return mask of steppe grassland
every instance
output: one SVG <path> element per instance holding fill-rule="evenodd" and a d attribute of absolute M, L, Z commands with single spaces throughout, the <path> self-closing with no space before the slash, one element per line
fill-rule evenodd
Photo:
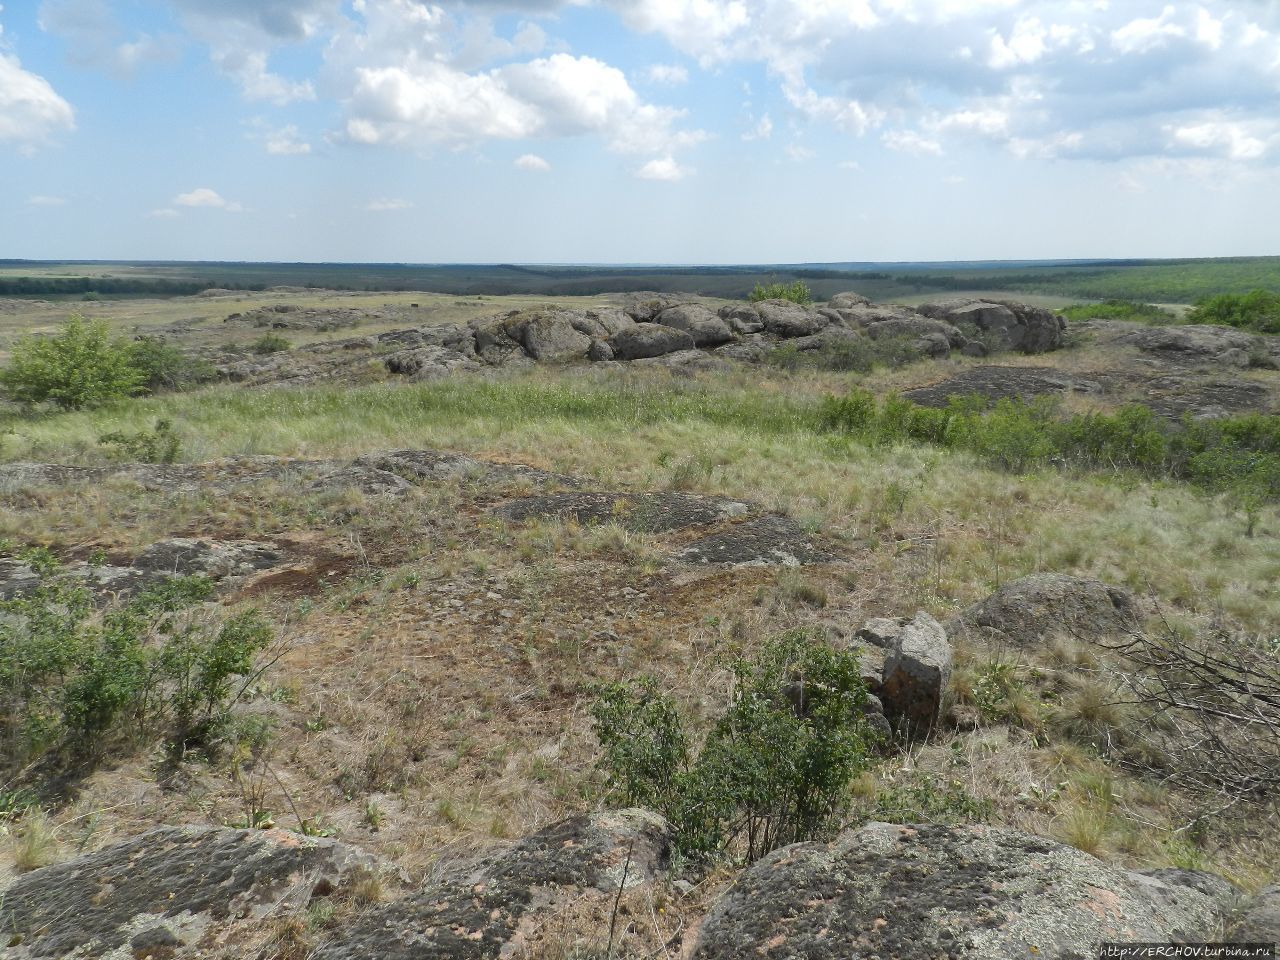
<path fill-rule="evenodd" d="M 225 495 L 147 494 L 121 482 L 44 495 L 0 519 L 0 535 L 84 553 L 95 547 L 124 553 L 173 533 L 284 538 L 356 560 L 303 592 L 259 596 L 298 647 L 273 675 L 267 697 L 278 713 L 269 740 L 282 791 L 268 785 L 275 817 L 288 818 L 287 791 L 304 816 L 346 834 L 365 830 L 368 844 L 420 869 L 477 837 L 512 837 L 591 801 L 594 744 L 584 706 L 593 682 L 652 671 L 703 717 L 726 682 L 714 651 L 822 618 L 846 623 L 926 609 L 943 619 L 1000 584 L 1040 569 L 1099 576 L 1151 597 L 1174 623 L 1228 622 L 1260 634 L 1280 623 L 1280 553 L 1275 512 L 1268 509 L 1253 539 L 1230 503 L 1181 486 L 1118 476 L 1047 471 L 1013 475 L 991 470 L 965 454 L 912 445 L 862 447 L 816 429 L 821 396 L 847 388 L 851 378 L 831 374 L 676 377 L 658 368 L 604 376 L 583 369 L 539 370 L 514 376 L 459 378 L 431 383 L 294 389 L 215 388 L 15 423 L 0 448 L 2 458 L 95 464 L 110 459 L 97 437 L 110 430 L 145 431 L 162 417 L 174 421 L 187 462 L 250 454 L 341 459 L 376 450 L 440 447 L 589 477 L 598 488 L 676 489 L 754 499 L 845 545 L 850 562 L 800 573 L 746 570 L 674 587 L 661 578 L 650 539 L 611 524 L 591 531 L 557 521 L 510 528 L 477 511 L 466 478 L 418 490 L 403 502 L 267 484 Z M 1175 802 L 1165 792 L 1113 769 L 1060 733 L 1098 659 L 1071 649 L 1008 651 L 963 647 L 955 691 L 962 700 L 990 676 L 1009 678 L 1004 710 L 1018 722 L 989 736 L 956 734 L 883 766 L 858 787 L 872 815 L 884 797 L 939 796 L 943 809 L 967 796 L 990 806 L 996 821 L 1061 838 L 1125 862 L 1217 866 L 1250 886 L 1266 881 L 1275 843 L 1241 844 L 1224 835 L 1184 844 Z M 236 819 L 245 804 L 244 778 L 217 767 L 180 795 L 155 788 L 146 759 L 97 774 L 75 807 L 55 814 L 64 846 L 88 819 L 98 825 L 92 844 L 145 823 Z M 601 602 L 598 593 L 625 584 L 664 593 L 665 606 L 603 641 L 557 623 Z M 454 585 L 470 605 L 500 582 L 503 598 L 485 608 L 514 607 L 530 623 L 441 624 L 425 606 L 434 593 Z M 1063 690 L 1063 709 L 1047 716 L 1037 698 L 1045 685 Z M 108 811 L 124 796 L 143 797 L 117 822 Z M 430 775 L 403 775 L 420 759 Z M 337 770 L 348 795 L 332 792 Z M 425 691 L 441 692 L 426 711 Z M 894 373 L 870 382 L 892 387 Z"/>

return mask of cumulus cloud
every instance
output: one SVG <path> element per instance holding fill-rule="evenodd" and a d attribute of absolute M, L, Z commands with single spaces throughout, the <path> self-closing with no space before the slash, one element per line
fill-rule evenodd
<path fill-rule="evenodd" d="M 885 132 L 882 136 L 882 141 L 886 147 L 893 150 L 918 155 L 931 155 L 940 156 L 944 152 L 941 144 L 914 131 L 906 130 L 895 130 Z"/>
<path fill-rule="evenodd" d="M 514 165 L 519 169 L 532 172 L 547 172 L 551 170 L 551 164 L 543 158 L 534 154 L 525 154 L 514 160 Z"/>
<path fill-rule="evenodd" d="M 144 65 L 174 62 L 180 57 L 181 39 L 171 35 L 153 36 L 143 32 L 129 39 L 105 0 L 44 0 L 39 7 L 38 20 L 40 28 L 66 41 L 68 60 L 78 65 L 105 70 L 118 76 L 129 77 Z"/>
<path fill-rule="evenodd" d="M 681 128 L 685 111 L 643 101 L 620 69 L 594 57 L 561 52 L 484 69 L 470 69 L 455 45 L 456 24 L 446 9 L 409 0 L 366 0 L 355 7 L 361 19 L 347 23 L 326 54 L 330 82 L 347 87 L 341 138 L 367 145 L 432 145 L 467 147 L 489 140 L 599 136 L 612 150 L 663 158 L 703 141 L 705 132 Z"/>
<path fill-rule="evenodd" d="M 239 202 L 229 201 L 212 189 L 207 187 L 199 187 L 191 191 L 175 196 L 171 202 L 174 206 L 196 208 L 210 208 L 219 209 L 229 212 L 241 212 L 243 208 Z"/>
<path fill-rule="evenodd" d="M 681 165 L 672 157 L 667 157 L 656 158 L 649 161 L 636 170 L 635 176 L 642 179 L 673 182 L 681 180 L 692 174 L 691 170 Z"/>
<path fill-rule="evenodd" d="M 43 77 L 24 69 L 18 57 L 0 50 L 0 144 L 13 144 L 23 151 L 28 152 L 51 141 L 56 135 L 75 130 L 75 117 L 71 105 L 59 95 Z"/>

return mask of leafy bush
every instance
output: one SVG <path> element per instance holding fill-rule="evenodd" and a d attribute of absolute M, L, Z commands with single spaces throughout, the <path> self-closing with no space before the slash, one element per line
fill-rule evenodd
<path fill-rule="evenodd" d="M 55 336 L 29 336 L 19 339 L 13 348 L 10 363 L 0 374 L 0 382 L 13 400 L 29 403 L 52 402 L 67 410 L 100 405 L 137 394 L 145 389 L 145 375 L 133 362 L 131 346 L 127 341 L 111 337 L 104 321 L 88 321 L 78 315 L 72 315 Z"/>
<path fill-rule="evenodd" d="M 1107 319 L 1130 320 L 1153 324 L 1168 324 L 1174 322 L 1176 318 L 1172 312 L 1152 304 L 1129 300 L 1109 299 L 1099 303 L 1074 304 L 1058 311 L 1070 321 L 1094 319 Z"/>
<path fill-rule="evenodd" d="M 946 824 L 985 823 L 992 817 L 993 806 L 989 801 L 977 799 L 958 781 L 943 783 L 931 775 L 923 774 L 916 779 L 878 791 L 870 814 L 877 820 L 890 823 L 935 823 Z"/>
<path fill-rule="evenodd" d="M 674 701 L 652 680 L 604 686 L 592 710 L 603 753 L 600 763 L 612 795 L 623 804 L 649 806 L 666 816 L 676 829 L 676 846 L 686 855 L 709 856 L 739 848 L 750 862 L 785 844 L 822 837 L 834 829 L 849 803 L 849 781 L 867 767 L 875 736 L 861 716 L 867 693 L 859 672 L 856 653 L 835 650 L 801 630 L 773 640 L 753 659 L 738 658 L 727 664 L 736 681 L 730 701 L 695 757 Z"/>
<path fill-rule="evenodd" d="M 150 391 L 182 389 L 217 379 L 214 368 L 207 362 L 190 357 L 177 348 L 165 342 L 163 338 L 154 336 L 139 336 L 129 344 L 130 361 L 143 377 L 142 384 Z"/>
<path fill-rule="evenodd" d="M 158 419 L 153 430 L 129 434 L 119 430 L 99 436 L 99 444 L 118 447 L 130 459 L 145 463 L 167 464 L 174 463 L 177 459 L 181 450 L 181 440 L 173 431 L 172 421 L 165 419 Z"/>
<path fill-rule="evenodd" d="M 786 300 L 802 305 L 809 305 L 813 299 L 810 289 L 803 280 L 797 280 L 790 283 L 774 283 L 766 285 L 757 283 L 747 298 L 751 302 L 758 302 L 771 299 Z"/>
<path fill-rule="evenodd" d="M 1213 324 L 1230 326 L 1262 333 L 1273 334 L 1280 333 L 1280 294 L 1264 289 L 1256 289 L 1246 294 L 1224 294 L 1198 301 L 1195 307 L 1185 318 L 1188 323 Z"/>
<path fill-rule="evenodd" d="M 113 746 L 142 742 L 162 734 L 178 746 L 210 742 L 227 719 L 229 709 L 244 692 L 235 679 L 253 676 L 257 655 L 271 642 L 271 630 L 254 610 L 219 621 L 194 608 L 212 595 L 212 585 L 205 578 L 174 578 L 144 591 L 125 604 L 96 617 L 87 590 L 55 575 L 31 595 L 0 602 L 0 758 L 11 771 L 41 756 L 65 754 L 81 760 L 99 757 Z"/>
<path fill-rule="evenodd" d="M 291 350 L 291 343 L 285 338 L 277 334 L 267 333 L 250 343 L 249 350 L 256 355 L 266 355 Z"/>

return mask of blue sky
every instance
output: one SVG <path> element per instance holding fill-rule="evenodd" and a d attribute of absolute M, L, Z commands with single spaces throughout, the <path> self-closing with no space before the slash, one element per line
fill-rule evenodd
<path fill-rule="evenodd" d="M 487 262 L 778 262 L 1275 254 L 1280 218 L 1280 3 L 1270 0 L 1185 3 L 1090 0 L 399 0 L 5 0 L 0 10 L 0 257 Z"/>

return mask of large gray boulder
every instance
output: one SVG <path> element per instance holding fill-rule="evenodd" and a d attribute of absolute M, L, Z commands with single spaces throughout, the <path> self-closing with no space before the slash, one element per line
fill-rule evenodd
<path fill-rule="evenodd" d="M 1002 586 L 986 599 L 967 608 L 948 626 L 952 633 L 966 631 L 1018 646 L 1029 646 L 1055 636 L 1070 636 L 1084 640 L 1103 639 L 1126 635 L 1139 625 L 1139 608 L 1130 592 L 1098 580 L 1053 573 L 1042 573 L 1025 577 Z"/>
<path fill-rule="evenodd" d="M 712 347 L 732 341 L 735 337 L 728 324 L 709 309 L 698 304 L 683 304 L 663 311 L 658 317 L 656 322 L 666 326 L 685 331 L 693 338 L 696 347 Z"/>
<path fill-rule="evenodd" d="M 761 333 L 765 329 L 765 325 L 758 312 L 753 304 L 746 303 L 742 304 L 729 304 L 719 309 L 718 315 L 736 333 L 742 335 L 749 335 Z"/>
<path fill-rule="evenodd" d="M 813 335 L 831 323 L 830 318 L 794 303 L 782 300 L 767 300 L 754 304 L 754 308 L 766 331 L 776 336 L 787 339 Z"/>
<path fill-rule="evenodd" d="M 371 911 L 313 954 L 313 960 L 445 960 L 494 960 L 515 955 L 522 936 L 536 924 L 584 899 L 596 899 L 606 910 L 625 881 L 626 888 L 647 885 L 662 876 L 669 863 L 670 827 L 659 817 L 646 811 L 629 810 L 576 817 L 553 825 L 518 843 L 472 873 L 432 883 L 410 897 Z"/>
<path fill-rule="evenodd" d="M 655 323 L 641 322 L 631 327 L 623 329 L 613 336 L 610 343 L 616 359 L 625 361 L 658 356 L 682 350 L 694 349 L 694 339 L 687 332 Z"/>
<path fill-rule="evenodd" d="M 1054 350 L 1062 346 L 1065 320 L 1050 311 L 1013 301 L 989 301 L 966 299 L 954 299 L 924 304 L 917 308 L 920 313 L 938 320 L 992 334 L 1000 346 L 1031 354 Z"/>
<path fill-rule="evenodd" d="M 835 294 L 828 301 L 828 306 L 837 309 L 847 308 L 861 306 L 870 304 L 872 302 L 868 298 L 855 292 L 848 291 Z"/>
<path fill-rule="evenodd" d="M 591 336 L 575 328 L 575 324 L 595 330 L 584 315 L 560 311 L 545 311 L 532 316 L 523 324 L 522 341 L 526 352 L 534 359 L 541 362 L 562 362 L 585 358 L 591 344 Z M 604 332 L 602 327 L 597 332 Z"/>
<path fill-rule="evenodd" d="M 884 662 L 880 692 L 886 713 L 903 733 L 910 735 L 926 733 L 936 725 L 941 711 L 943 694 L 950 679 L 953 656 L 945 629 L 930 615 L 921 610 L 913 619 L 900 621 L 900 627 L 892 637 Z"/>
<path fill-rule="evenodd" d="M 952 324 L 915 314 L 901 315 L 865 323 L 865 334 L 874 340 L 886 337 L 898 337 L 918 339 L 937 337 L 949 348 L 961 348 L 968 342 L 966 337 Z"/>
<path fill-rule="evenodd" d="M 677 305 L 681 302 L 679 298 L 666 294 L 650 292 L 637 292 L 626 295 L 621 309 L 637 323 L 654 322 L 663 311 Z"/>
<path fill-rule="evenodd" d="M 898 960 L 1082 960 L 1096 956 L 1101 942 L 1160 942 L 1209 939 L 1230 905 L 1193 887 L 1117 870 L 1072 847 L 1014 831 L 987 827 L 902 826 L 874 823 L 841 835 L 833 844 L 801 843 L 774 851 L 741 874 L 704 922 L 692 954 L 694 960 L 737 960 L 762 956 L 774 960 L 831 960 L 883 958 Z"/>
<path fill-rule="evenodd" d="M 599 336 L 604 340 L 627 328 L 634 326 L 636 321 L 622 310 L 618 309 L 587 310 L 585 316 L 603 331 Z"/>
<path fill-rule="evenodd" d="M 490 365 L 504 365 L 516 360 L 527 358 L 522 342 L 522 330 L 517 319 L 518 311 L 502 315 L 482 318 L 472 321 L 470 325 L 476 346 L 476 353 L 479 359 Z"/>
<path fill-rule="evenodd" d="M 234 925 L 256 926 L 272 916 L 306 907 L 314 897 L 335 893 L 355 873 L 380 872 L 380 864 L 373 857 L 341 843 L 279 830 L 253 831 L 203 827 L 165 827 L 66 862 L 26 873 L 0 893 L 0 924 L 9 960 L 75 957 L 84 960 L 108 956 L 206 957 L 205 943 L 225 942 Z"/>

